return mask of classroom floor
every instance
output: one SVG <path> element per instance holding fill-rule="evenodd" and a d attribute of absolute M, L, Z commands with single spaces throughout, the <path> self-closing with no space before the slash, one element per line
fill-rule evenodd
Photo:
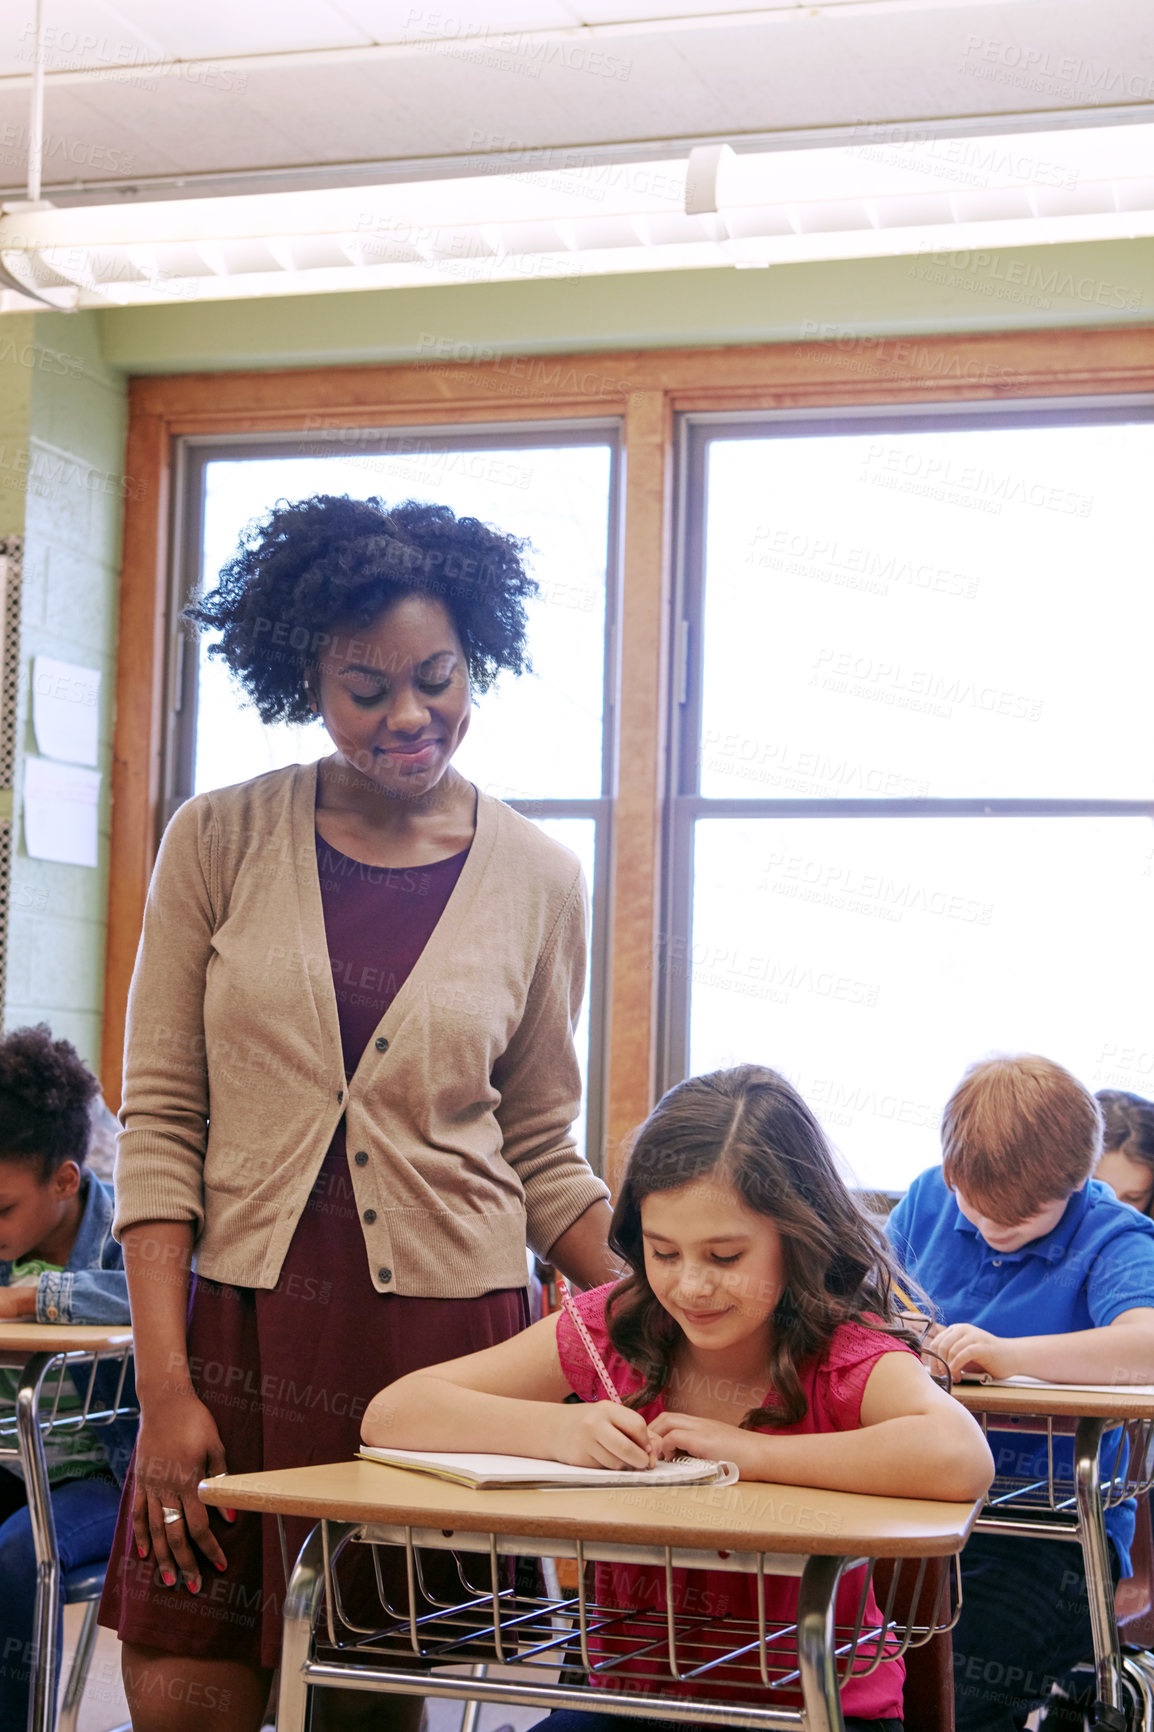
<path fill-rule="evenodd" d="M 78 1732 L 106 1732 L 128 1721 L 128 1713 L 120 1678 L 119 1640 L 113 1631 L 100 1628 L 78 1719 Z M 61 1675 L 61 1696 L 84 1614 L 84 1606 L 74 1605 L 64 1607 L 64 1650 Z"/>
<path fill-rule="evenodd" d="M 100 1629 L 79 1717 L 78 1732 L 106 1732 L 127 1722 L 128 1714 L 120 1678 L 119 1641 L 112 1631 Z M 543 1717 L 544 1710 L 516 1710 L 498 1705 L 489 1705 L 481 1712 L 479 1732 L 498 1732 L 498 1728 L 509 1727 L 515 1732 L 525 1732 Z M 428 1703 L 428 1732 L 457 1732 L 461 1721 L 462 1703 L 441 1701 Z M 65 1609 L 64 1652 L 62 1676 L 66 1678 L 83 1613 L 83 1607 L 70 1606 Z"/>

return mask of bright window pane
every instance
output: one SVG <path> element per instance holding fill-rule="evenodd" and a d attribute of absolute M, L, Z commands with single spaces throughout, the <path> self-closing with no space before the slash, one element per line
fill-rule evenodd
<path fill-rule="evenodd" d="M 602 793 L 602 711 L 611 448 L 599 444 L 394 454 L 216 461 L 206 465 L 204 583 L 211 588 L 222 565 L 235 553 L 242 528 L 279 499 L 298 499 L 320 492 L 437 502 L 533 542 L 529 564 L 542 590 L 530 609 L 529 647 L 535 671 L 516 680 L 504 675 L 490 692 L 478 698 L 467 738 L 455 759 L 463 774 L 500 798 L 594 798 Z M 322 728 L 264 728 L 202 639 L 194 791 L 232 783 L 281 765 L 320 757 L 332 748 Z"/>
<path fill-rule="evenodd" d="M 594 883 L 595 820 L 591 819 L 561 819 L 536 819 L 543 831 L 575 854 L 581 862 L 587 888 L 591 889 Z M 582 1079 L 582 1102 L 579 1120 L 575 1121 L 574 1132 L 578 1149 L 586 1152 L 591 1161 L 596 1159 L 598 1150 L 585 1150 L 589 1046 L 589 1018 L 591 958 L 587 956 L 586 988 L 579 1023 L 574 1035 Z"/>
<path fill-rule="evenodd" d="M 871 432 L 858 435 L 713 441 L 709 447 L 701 792 L 710 797 L 1042 797 L 1147 799 L 1154 793 L 1154 685 L 1148 673 L 1148 648 L 1154 628 L 1154 586 L 1149 582 L 1147 502 L 1154 465 L 1154 420 L 1124 424 Z"/>
<path fill-rule="evenodd" d="M 795 1083 L 865 1187 L 900 1189 L 939 1157 L 938 1126 L 943 1104 L 969 1063 L 994 1051 L 1037 1051 L 1065 1065 L 1091 1088 L 1116 1087 L 1154 1095 L 1154 1042 L 1141 1032 L 1150 1029 L 1148 948 L 1154 910 L 1154 825 L 1143 818 L 702 820 L 697 823 L 692 938 L 688 955 L 669 954 L 666 966 L 691 972 L 691 1073 L 752 1060 L 780 1069 Z"/>

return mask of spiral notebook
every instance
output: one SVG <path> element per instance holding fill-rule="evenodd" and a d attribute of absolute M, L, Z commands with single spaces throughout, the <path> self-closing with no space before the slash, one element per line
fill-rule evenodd
<path fill-rule="evenodd" d="M 736 1463 L 682 1456 L 646 1469 L 617 1471 L 577 1466 L 546 1459 L 511 1455 L 430 1452 L 362 1446 L 359 1457 L 385 1465 L 410 1469 L 477 1489 L 521 1488 L 618 1487 L 667 1487 L 698 1484 L 730 1485 L 737 1482 L 739 1476 Z"/>

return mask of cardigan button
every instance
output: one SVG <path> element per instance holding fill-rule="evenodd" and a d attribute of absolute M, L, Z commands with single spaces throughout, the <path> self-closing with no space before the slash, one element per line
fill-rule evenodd
<path fill-rule="evenodd" d="M 368 1153 L 364 1150 L 356 1152 L 354 1157 L 356 1165 L 363 1167 L 367 1165 L 369 1158 Z"/>
<path fill-rule="evenodd" d="M 378 1037 L 375 1042 L 376 1050 L 382 1053 L 388 1050 L 389 1042 L 387 1038 L 383 1037 Z"/>
<path fill-rule="evenodd" d="M 378 1270 L 378 1278 L 383 1285 L 391 1283 L 392 1277 L 392 1272 L 390 1268 L 383 1267 Z"/>
<path fill-rule="evenodd" d="M 336 1099 L 337 1097 L 338 1104 L 343 1103 L 344 1095 L 344 1090 L 338 1090 Z"/>
<path fill-rule="evenodd" d="M 370 1208 L 365 1210 L 363 1214 L 363 1219 L 365 1223 L 370 1225 L 376 1222 L 377 1216 L 376 1211 Z"/>

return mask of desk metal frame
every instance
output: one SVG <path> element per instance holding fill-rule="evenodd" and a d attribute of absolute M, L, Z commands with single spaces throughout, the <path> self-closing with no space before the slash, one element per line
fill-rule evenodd
<path fill-rule="evenodd" d="M 97 1427 L 137 1415 L 137 1408 L 122 1400 L 133 1348 L 126 1330 L 13 1325 L 0 1327 L 0 1369 L 20 1371 L 14 1413 L 0 1413 L 0 1458 L 19 1458 L 23 1469 L 37 1565 L 37 1577 L 28 1732 L 55 1732 L 58 1683 L 58 1659 L 55 1636 L 61 1597 L 61 1570 L 44 1448 L 45 1439 L 63 1437 L 85 1426 Z M 111 1401 L 102 1402 L 96 1392 L 97 1372 L 101 1365 L 116 1367 L 116 1382 Z M 80 1381 L 81 1410 L 63 1416 L 59 1411 L 64 1393 L 77 1394 L 73 1372 L 88 1367 L 88 1377 Z M 41 1339 L 46 1345 L 29 1348 L 28 1343 Z"/>
<path fill-rule="evenodd" d="M 880 1622 L 866 1622 L 866 1600 L 873 1567 L 864 1568 L 851 1623 L 835 1625 L 833 1600 L 844 1570 L 873 1563 L 861 1557 L 707 1553 L 668 1546 L 549 1541 L 514 1535 L 421 1529 L 385 1523 L 353 1524 L 322 1520 L 309 1536 L 291 1575 L 286 1600 L 277 1732 L 305 1732 L 308 1687 L 331 1686 L 462 1700 L 487 1700 L 537 1708 L 590 1707 L 590 1686 L 547 1682 L 540 1677 L 579 1655 L 582 1671 L 590 1678 L 612 1675 L 630 1688 L 598 1692 L 597 1706 L 624 1717 L 658 1717 L 681 1724 L 843 1732 L 839 1690 L 851 1673 L 859 1678 L 952 1627 L 957 1615 L 956 1566 L 932 1592 L 925 1588 L 928 1559 L 903 1559 L 916 1573 L 911 1618 L 900 1623 L 893 1618 L 897 1573 L 879 1607 Z M 689 1568 L 728 1571 L 757 1577 L 758 1619 L 725 1619 L 734 1646 L 721 1656 L 699 1633 L 716 1620 L 671 1611 L 672 1571 Z M 343 1605 L 336 1565 L 344 1547 L 357 1542 L 404 1549 L 408 1603 L 392 1607 L 376 1572 L 384 1624 L 378 1629 L 354 1623 Z M 665 1572 L 665 1607 L 626 1613 L 597 1603 L 586 1594 L 586 1565 L 598 1562 L 640 1564 Z M 639 1692 L 646 1676 L 630 1668 L 638 1660 L 660 1659 L 670 1686 L 701 1676 L 727 1661 L 741 1670 L 748 1701 L 717 1701 L 669 1693 Z M 525 1597 L 503 1580 L 502 1559 L 542 1554 L 576 1561 L 577 1593 Z M 420 1553 L 429 1550 L 450 1551 L 456 1559 L 462 1599 L 436 1601 L 423 1575 Z M 796 1623 L 776 1624 L 766 1616 L 765 1581 L 781 1574 L 800 1578 Z M 428 1668 L 466 1661 L 481 1648 L 488 1659 L 523 1673 L 525 1681 L 432 1673 Z M 805 1709 L 756 1705 L 788 1689 L 801 1691 Z M 340 1657 L 318 1659 L 318 1640 Z M 436 1609 L 417 1613 L 418 1593 Z M 469 1570 L 477 1558 L 485 1560 L 479 1580 Z"/>
<path fill-rule="evenodd" d="M 1075 1389 L 1053 1391 L 997 1386 L 996 1407 L 989 1386 L 959 1386 L 952 1391 L 979 1420 L 984 1431 L 1001 1429 L 1007 1419 L 1037 1419 L 1031 1434 L 1046 1437 L 1047 1474 L 1035 1479 L 995 1479 L 974 1531 L 1079 1542 L 1082 1548 L 1094 1650 L 1097 1724 L 1111 1732 L 1124 1732 L 1127 1722 L 1124 1678 L 1130 1681 L 1141 1703 L 1144 1728 L 1154 1728 L 1154 1700 L 1148 1675 L 1123 1657 L 1118 1636 L 1104 1512 L 1154 1487 L 1154 1400 L 1129 1397 L 1121 1386 L 1116 1401 L 1098 1402 Z M 1073 1481 L 1056 1479 L 1054 1469 L 1055 1419 L 1073 1419 Z M 1120 1429 L 1117 1443 L 1102 1461 L 1102 1439 L 1114 1428 Z M 1090 1415 L 1076 1410 L 1078 1402 L 1107 1409 Z M 1064 1413 L 1054 1411 L 1056 1395 L 1063 1397 Z M 1135 1408 L 1147 1410 L 1136 1417 Z"/>
<path fill-rule="evenodd" d="M 957 1558 L 978 1507 L 866 1497 L 774 1486 L 692 1487 L 639 1494 L 614 1490 L 477 1492 L 367 1462 L 209 1479 L 199 1489 L 208 1503 L 315 1520 L 287 1582 L 277 1732 L 304 1732 L 309 1689 L 331 1687 L 550 1709 L 567 1706 L 696 1726 L 742 1727 L 777 1732 L 844 1732 L 840 1687 L 953 1627 L 959 1598 Z M 752 1576 L 756 1587 L 748 1617 L 731 1616 L 725 1607 L 673 1605 L 673 1572 L 688 1569 Z M 377 1602 L 353 1614 L 342 1596 L 337 1560 L 353 1545 L 399 1548 L 404 1577 L 388 1583 L 374 1551 Z M 631 1564 L 655 1569 L 665 1593 L 635 1611 L 596 1602 L 585 1571 L 591 1563 Z M 509 1559 L 573 1559 L 576 1591 L 536 1590 L 512 1585 Z M 778 1575 L 798 1581 L 797 1607 L 784 1623 L 766 1602 L 765 1583 Z M 893 1558 L 898 1566 L 871 1619 L 866 1612 L 873 1559 Z M 421 1562 L 427 1551 L 452 1554 L 456 1561 L 439 1588 Z M 715 1696 L 684 1694 L 687 1681 L 702 1687 L 718 1665 L 725 1665 Z M 843 1574 L 860 1565 L 861 1581 L 835 1604 Z M 910 1589 L 908 1613 L 897 1617 L 899 1571 Z M 949 1560 L 940 1577 L 930 1575 L 930 1560 Z M 507 1669 L 504 1677 L 483 1675 L 492 1661 Z M 581 1683 L 555 1679 L 576 1669 Z"/>

